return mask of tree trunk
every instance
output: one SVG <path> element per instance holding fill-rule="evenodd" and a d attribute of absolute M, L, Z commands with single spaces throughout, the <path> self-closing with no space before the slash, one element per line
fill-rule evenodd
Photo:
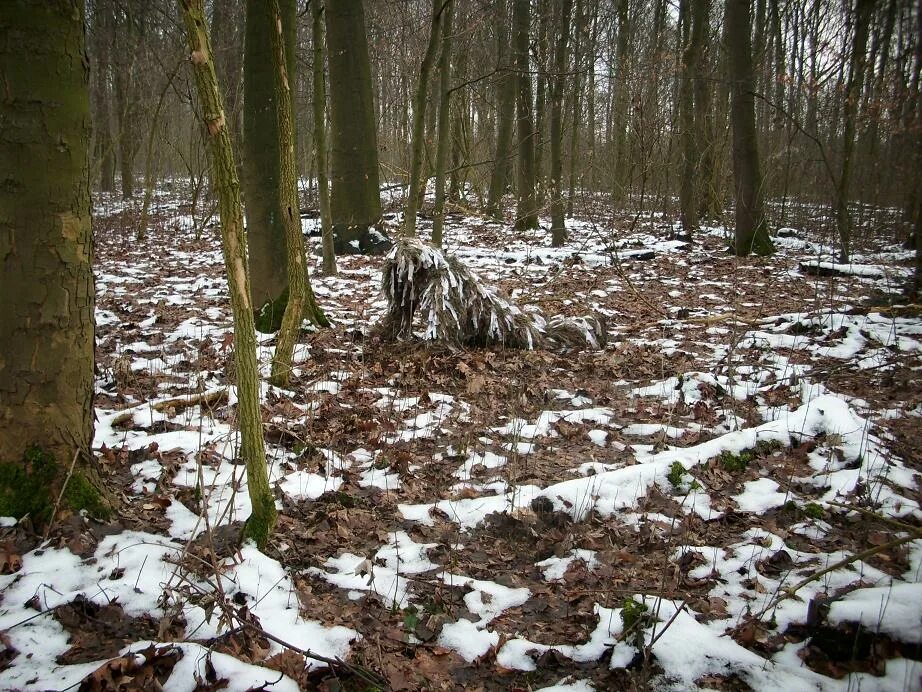
<path fill-rule="evenodd" d="M 547 106 L 550 96 L 549 92 L 548 73 L 551 69 L 549 52 L 549 26 L 552 22 L 555 10 L 552 0 L 537 0 L 536 8 L 537 14 L 537 35 L 534 69 L 536 73 L 534 147 L 535 151 L 536 205 L 543 205 L 547 183 L 544 171 L 544 141 L 548 126 Z"/>
<path fill-rule="evenodd" d="M 279 118 L 277 112 L 278 98 L 275 87 L 275 59 L 271 46 L 274 28 L 269 5 L 265 0 L 246 0 L 246 34 L 244 58 L 243 173 L 251 297 L 257 315 L 256 328 L 263 332 L 273 332 L 279 329 L 283 317 L 288 281 L 283 268 L 286 264 L 285 225 L 281 214 Z M 294 75 L 295 63 L 294 59 L 296 10 L 295 0 L 282 0 L 280 6 L 285 34 L 286 64 L 289 74 Z"/>
<path fill-rule="evenodd" d="M 563 135 L 562 120 L 564 73 L 567 65 L 567 44 L 570 31 L 570 17 L 573 4 L 572 0 L 556 0 L 555 7 L 557 37 L 554 60 L 554 72 L 551 101 L 551 130 L 550 134 L 551 162 L 550 183 L 551 205 L 551 230 L 553 247 L 562 247 L 567 237 L 565 225 L 565 208 L 562 196 L 562 143 Z"/>
<path fill-rule="evenodd" d="M 580 121 L 582 117 L 582 82 L 581 75 L 583 59 L 583 36 L 585 25 L 585 15 L 582 0 L 576 0 L 575 19 L 574 60 L 574 74 L 571 78 L 572 84 L 572 118 L 570 135 L 567 208 L 566 213 L 572 217 L 576 188 L 576 163 L 578 156 Z"/>
<path fill-rule="evenodd" d="M 517 80 L 507 63 L 509 54 L 507 20 L 504 11 L 497 24 L 498 56 L 498 69 L 501 76 L 496 82 L 496 99 L 498 104 L 496 148 L 485 213 L 497 219 L 502 218 L 501 200 L 504 193 L 509 175 L 513 128 L 515 116 L 515 97 Z"/>
<path fill-rule="evenodd" d="M 742 257 L 752 252 L 761 255 L 771 254 L 773 247 L 767 229 L 763 199 L 763 183 L 760 170 L 755 123 L 752 58 L 750 32 L 750 0 L 726 0 L 724 38 L 728 55 L 728 72 L 731 84 L 731 112 L 736 223 L 734 241 L 734 252 Z"/>
<path fill-rule="evenodd" d="M 875 6 L 875 0 L 855 0 L 854 13 L 854 33 L 845 98 L 843 117 L 844 123 L 842 161 L 839 179 L 836 191 L 836 217 L 838 234 L 840 243 L 839 262 L 844 263 L 849 261 L 851 249 L 851 218 L 848 208 L 851 178 L 853 171 L 853 158 L 858 104 L 864 81 L 867 42 L 871 17 Z"/>
<path fill-rule="evenodd" d="M 110 48 L 112 43 L 112 21 L 109 8 L 104 8 L 97 2 L 93 10 L 93 41 L 95 61 L 93 99 L 93 124 L 95 143 L 95 163 L 99 168 L 100 189 L 104 192 L 114 192 L 115 185 L 114 143 L 111 128 Z"/>
<path fill-rule="evenodd" d="M 213 4 L 213 37 L 218 83 L 222 86 L 230 129 L 232 142 L 239 146 L 243 139 L 241 91 L 243 52 L 245 37 L 240 30 L 245 24 L 245 17 L 241 7 L 241 0 L 221 0 Z"/>
<path fill-rule="evenodd" d="M 111 512 L 111 500 L 100 483 L 92 457 L 94 370 L 94 296 L 89 167 L 90 107 L 84 33 L 84 2 L 36 2 L 8 0 L 0 11 L 0 61 L 4 98 L 0 100 L 0 170 L 0 316 L 3 326 L 0 332 L 0 515 L 19 518 L 29 513 L 38 522 L 49 521 L 63 487 L 62 503 L 75 510 L 85 508 L 100 519 Z"/>
<path fill-rule="evenodd" d="M 409 237 L 416 236 L 416 214 L 425 190 L 425 180 L 421 179 L 423 155 L 425 149 L 424 132 L 428 100 L 429 80 L 436 57 L 440 36 L 440 29 L 443 18 L 443 8 L 450 0 L 432 0 L 430 33 L 426 50 L 422 62 L 413 101 L 413 115 L 411 147 L 411 160 L 409 174 L 409 188 L 404 219 L 403 234 Z"/>
<path fill-rule="evenodd" d="M 617 10 L 618 30 L 615 60 L 616 64 L 616 79 L 613 86 L 615 90 L 612 120 L 615 129 L 612 156 L 612 204 L 618 204 L 624 200 L 627 192 L 629 177 L 628 173 L 629 155 L 626 134 L 628 119 L 629 96 L 628 65 L 629 42 L 631 30 L 629 11 L 629 0 L 619 0 Z"/>
<path fill-rule="evenodd" d="M 534 138 L 535 131 L 532 113 L 532 81 L 529 65 L 529 51 L 530 5 L 529 0 L 513 0 L 513 21 L 515 60 L 517 74 L 516 123 L 518 147 L 516 231 L 539 227 L 536 203 L 535 143 Z"/>
<path fill-rule="evenodd" d="M 368 229 L 380 221 L 381 213 L 374 103 L 362 0 L 338 0 L 328 4 L 325 10 L 330 87 L 332 161 L 331 166 L 331 211 L 335 247 L 338 254 L 383 250 L 382 244 L 374 239 Z"/>
<path fill-rule="evenodd" d="M 254 539 L 258 547 L 264 547 L 276 523 L 277 513 L 268 480 L 259 397 L 260 387 L 252 306 L 249 289 L 245 234 L 239 184 L 232 146 L 219 90 L 205 21 L 204 0 L 178 0 L 190 48 L 190 58 L 212 155 L 221 222 L 222 242 L 233 316 L 235 361 L 238 383 L 238 417 L 241 435 L 240 453 L 246 465 L 248 490 L 253 512 L 246 521 L 245 535 Z"/>
<path fill-rule="evenodd" d="M 453 115 L 451 119 L 451 169 L 449 175 L 449 183 L 448 200 L 456 203 L 460 201 L 465 192 L 468 168 L 461 168 L 468 163 L 469 149 L 467 137 L 470 131 L 470 116 L 471 106 L 469 90 L 463 89 L 453 101 L 454 105 L 452 109 Z M 463 43 L 458 53 L 457 62 L 452 71 L 454 80 L 463 82 L 468 75 L 469 43 Z M 466 15 L 462 14 L 460 18 L 464 20 Z"/>
<path fill-rule="evenodd" d="M 690 232 L 698 227 L 701 202 L 701 150 L 704 130 L 703 121 L 706 115 L 699 102 L 701 91 L 699 87 L 703 46 L 707 35 L 710 0 L 682 0 L 680 12 L 686 16 L 688 29 L 686 42 L 682 54 L 683 71 L 679 85 L 679 117 L 682 145 L 682 177 L 680 187 L 680 213 L 683 230 Z"/>
<path fill-rule="evenodd" d="M 312 5 L 313 75 L 313 135 L 316 160 L 319 204 L 320 210 L 322 241 L 322 273 L 327 276 L 332 276 L 337 274 L 330 208 L 330 198 L 328 174 L 326 129 L 326 94 L 324 60 L 324 42 L 323 5 L 317 0 Z"/>
<path fill-rule="evenodd" d="M 309 286 L 300 217 L 292 100 L 290 82 L 294 75 L 288 71 L 289 58 L 286 49 L 286 24 L 283 20 L 279 0 L 270 0 L 269 7 L 271 23 L 270 32 L 270 48 L 274 58 L 274 79 L 279 158 L 279 205 L 278 213 L 284 229 L 288 290 L 287 301 L 278 335 L 271 370 L 271 383 L 279 387 L 286 387 L 289 381 L 295 344 L 299 335 L 302 318 L 310 300 L 313 310 L 318 311 Z"/>
<path fill-rule="evenodd" d="M 432 237 L 432 244 L 438 247 L 442 247 L 446 191 L 445 186 L 445 172 L 451 137 L 450 131 L 451 79 L 451 56 L 454 4 L 453 0 L 448 0 L 444 12 L 441 35 L 441 52 L 439 64 L 440 80 L 440 94 L 436 159 L 435 166 L 435 204 Z"/>

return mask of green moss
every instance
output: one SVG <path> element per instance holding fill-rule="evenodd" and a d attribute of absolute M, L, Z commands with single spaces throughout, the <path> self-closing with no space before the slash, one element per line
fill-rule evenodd
<path fill-rule="evenodd" d="M 278 331 L 281 325 L 288 299 L 288 288 L 275 300 L 264 303 L 254 316 L 255 329 L 262 333 L 273 333 Z"/>
<path fill-rule="evenodd" d="M 39 523 L 50 521 L 55 499 L 51 491 L 61 471 L 60 465 L 52 455 L 36 446 L 32 446 L 24 454 L 20 464 L 0 463 L 0 516 L 11 516 L 18 519 L 28 515 Z M 69 478 L 62 497 L 62 506 L 75 510 L 85 509 L 94 517 L 105 519 L 111 516 L 111 510 L 98 491 L 78 469 Z"/>
<path fill-rule="evenodd" d="M 280 296 L 273 301 L 268 301 L 254 314 L 254 322 L 256 330 L 262 333 L 275 333 L 280 329 L 286 307 L 288 303 L 289 293 L 287 287 Z M 323 312 L 316 303 L 310 286 L 308 286 L 308 293 L 305 300 L 303 317 L 313 324 L 323 328 L 327 328 L 331 325 Z"/>
<path fill-rule="evenodd" d="M 270 513 L 258 513 L 254 511 L 247 519 L 244 525 L 243 534 L 243 539 L 252 539 L 260 550 L 264 549 L 273 530 L 277 519 L 277 515 L 274 510 Z"/>
<path fill-rule="evenodd" d="M 99 491 L 90 483 L 82 472 L 76 470 L 68 481 L 62 499 L 64 505 L 75 510 L 85 510 L 93 517 L 100 519 L 109 519 L 112 513 L 111 509 L 103 499 Z"/>
<path fill-rule="evenodd" d="M 0 462 L 0 516 L 11 516 L 18 519 L 28 515 L 38 522 L 43 522 L 49 520 L 53 507 L 53 501 L 50 495 L 50 488 L 57 475 L 59 466 L 52 456 L 34 445 L 26 451 L 20 463 Z"/>

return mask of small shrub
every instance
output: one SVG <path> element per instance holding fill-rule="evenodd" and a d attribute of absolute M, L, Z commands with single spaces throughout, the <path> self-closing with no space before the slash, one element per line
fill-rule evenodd
<path fill-rule="evenodd" d="M 738 454 L 734 454 L 727 450 L 723 451 L 718 458 L 721 465 L 726 471 L 733 473 L 741 472 L 747 468 L 749 464 L 754 458 L 753 450 L 747 449 L 742 451 Z"/>
<path fill-rule="evenodd" d="M 809 517 L 813 519 L 820 519 L 824 516 L 825 512 L 822 506 L 816 503 L 811 502 L 807 504 L 803 507 L 803 512 Z"/>
<path fill-rule="evenodd" d="M 636 601 L 632 599 L 626 599 L 623 604 L 621 615 L 623 626 L 625 632 L 637 629 L 642 629 L 648 617 L 648 607 L 644 603 Z"/>
<path fill-rule="evenodd" d="M 683 478 L 686 473 L 685 469 L 680 462 L 677 461 L 672 464 L 666 477 L 673 486 L 677 489 L 682 485 Z"/>

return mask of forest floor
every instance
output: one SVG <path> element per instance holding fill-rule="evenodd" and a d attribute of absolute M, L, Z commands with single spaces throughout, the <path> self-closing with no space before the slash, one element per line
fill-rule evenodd
<path fill-rule="evenodd" d="M 5 519 L 0 534 L 0 687 L 7 689 L 226 689 L 658 689 L 912 690 L 922 686 L 922 320 L 919 310 L 887 307 L 910 273 L 912 254 L 870 230 L 843 275 L 811 276 L 805 263 L 830 261 L 823 209 L 801 210 L 816 219 L 777 238 L 778 252 L 768 259 L 727 255 L 726 231 L 708 227 L 690 241 L 668 240 L 673 226 L 663 217 L 598 214 L 571 220 L 568 246 L 550 250 L 547 229 L 523 234 L 477 217 L 452 216 L 446 230 L 447 248 L 522 305 L 571 316 L 604 314 L 609 332 L 605 349 L 563 352 L 449 348 L 428 342 L 382 342 L 372 328 L 387 304 L 379 292 L 381 257 L 340 257 L 337 278 L 311 277 L 332 329 L 305 331 L 290 388 L 263 387 L 267 450 L 281 521 L 266 551 L 235 541 L 250 505 L 237 448 L 231 323 L 219 241 L 214 227 L 195 237 L 187 208 L 163 192 L 145 240 L 134 239 L 133 212 L 110 199 L 96 213 L 97 341 L 96 447 L 103 472 L 125 501 L 117 523 L 73 515 L 56 524 L 45 542 L 24 522 Z M 274 339 L 266 335 L 259 350 L 267 372 Z"/>

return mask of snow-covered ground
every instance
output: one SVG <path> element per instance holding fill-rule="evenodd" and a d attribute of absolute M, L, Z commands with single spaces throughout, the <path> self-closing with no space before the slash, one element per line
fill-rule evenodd
<path fill-rule="evenodd" d="M 867 297 L 893 291 L 910 271 L 898 247 L 882 246 L 855 258 L 854 270 L 836 278 L 806 276 L 799 262 L 830 262 L 833 252 L 801 231 L 780 239 L 775 257 L 738 259 L 724 253 L 723 228 L 710 228 L 689 244 L 666 239 L 661 218 L 635 224 L 633 232 L 573 219 L 566 248 L 550 249 L 547 230 L 523 235 L 476 217 L 453 217 L 446 230 L 446 247 L 524 307 L 571 316 L 603 315 L 610 331 L 607 349 L 577 353 L 453 350 L 425 343 L 382 343 L 372 330 L 386 303 L 378 293 L 380 258 L 342 257 L 337 278 L 312 277 L 313 288 L 335 327 L 304 334 L 290 390 L 263 386 L 269 472 L 283 518 L 269 549 L 221 545 L 222 531 L 246 518 L 250 508 L 235 426 L 229 308 L 216 233 L 192 237 L 192 224 L 164 195 L 143 244 L 117 234 L 98 238 L 98 355 L 96 444 L 103 469 L 126 493 L 126 513 L 118 527 L 77 517 L 58 528 L 50 541 L 13 555 L 25 529 L 5 519 L 7 568 L 1 577 L 2 688 L 64 690 L 88 676 L 157 675 L 166 690 L 227 679 L 227 689 L 295 689 L 323 681 L 327 664 L 304 651 L 374 672 L 393 688 L 614 689 L 644 684 L 655 689 L 907 690 L 922 686 L 922 540 L 919 535 L 922 320 L 918 314 L 875 308 Z M 267 375 L 274 341 L 263 336 L 259 355 Z M 338 675 L 362 680 L 354 670 L 336 665 Z"/>

